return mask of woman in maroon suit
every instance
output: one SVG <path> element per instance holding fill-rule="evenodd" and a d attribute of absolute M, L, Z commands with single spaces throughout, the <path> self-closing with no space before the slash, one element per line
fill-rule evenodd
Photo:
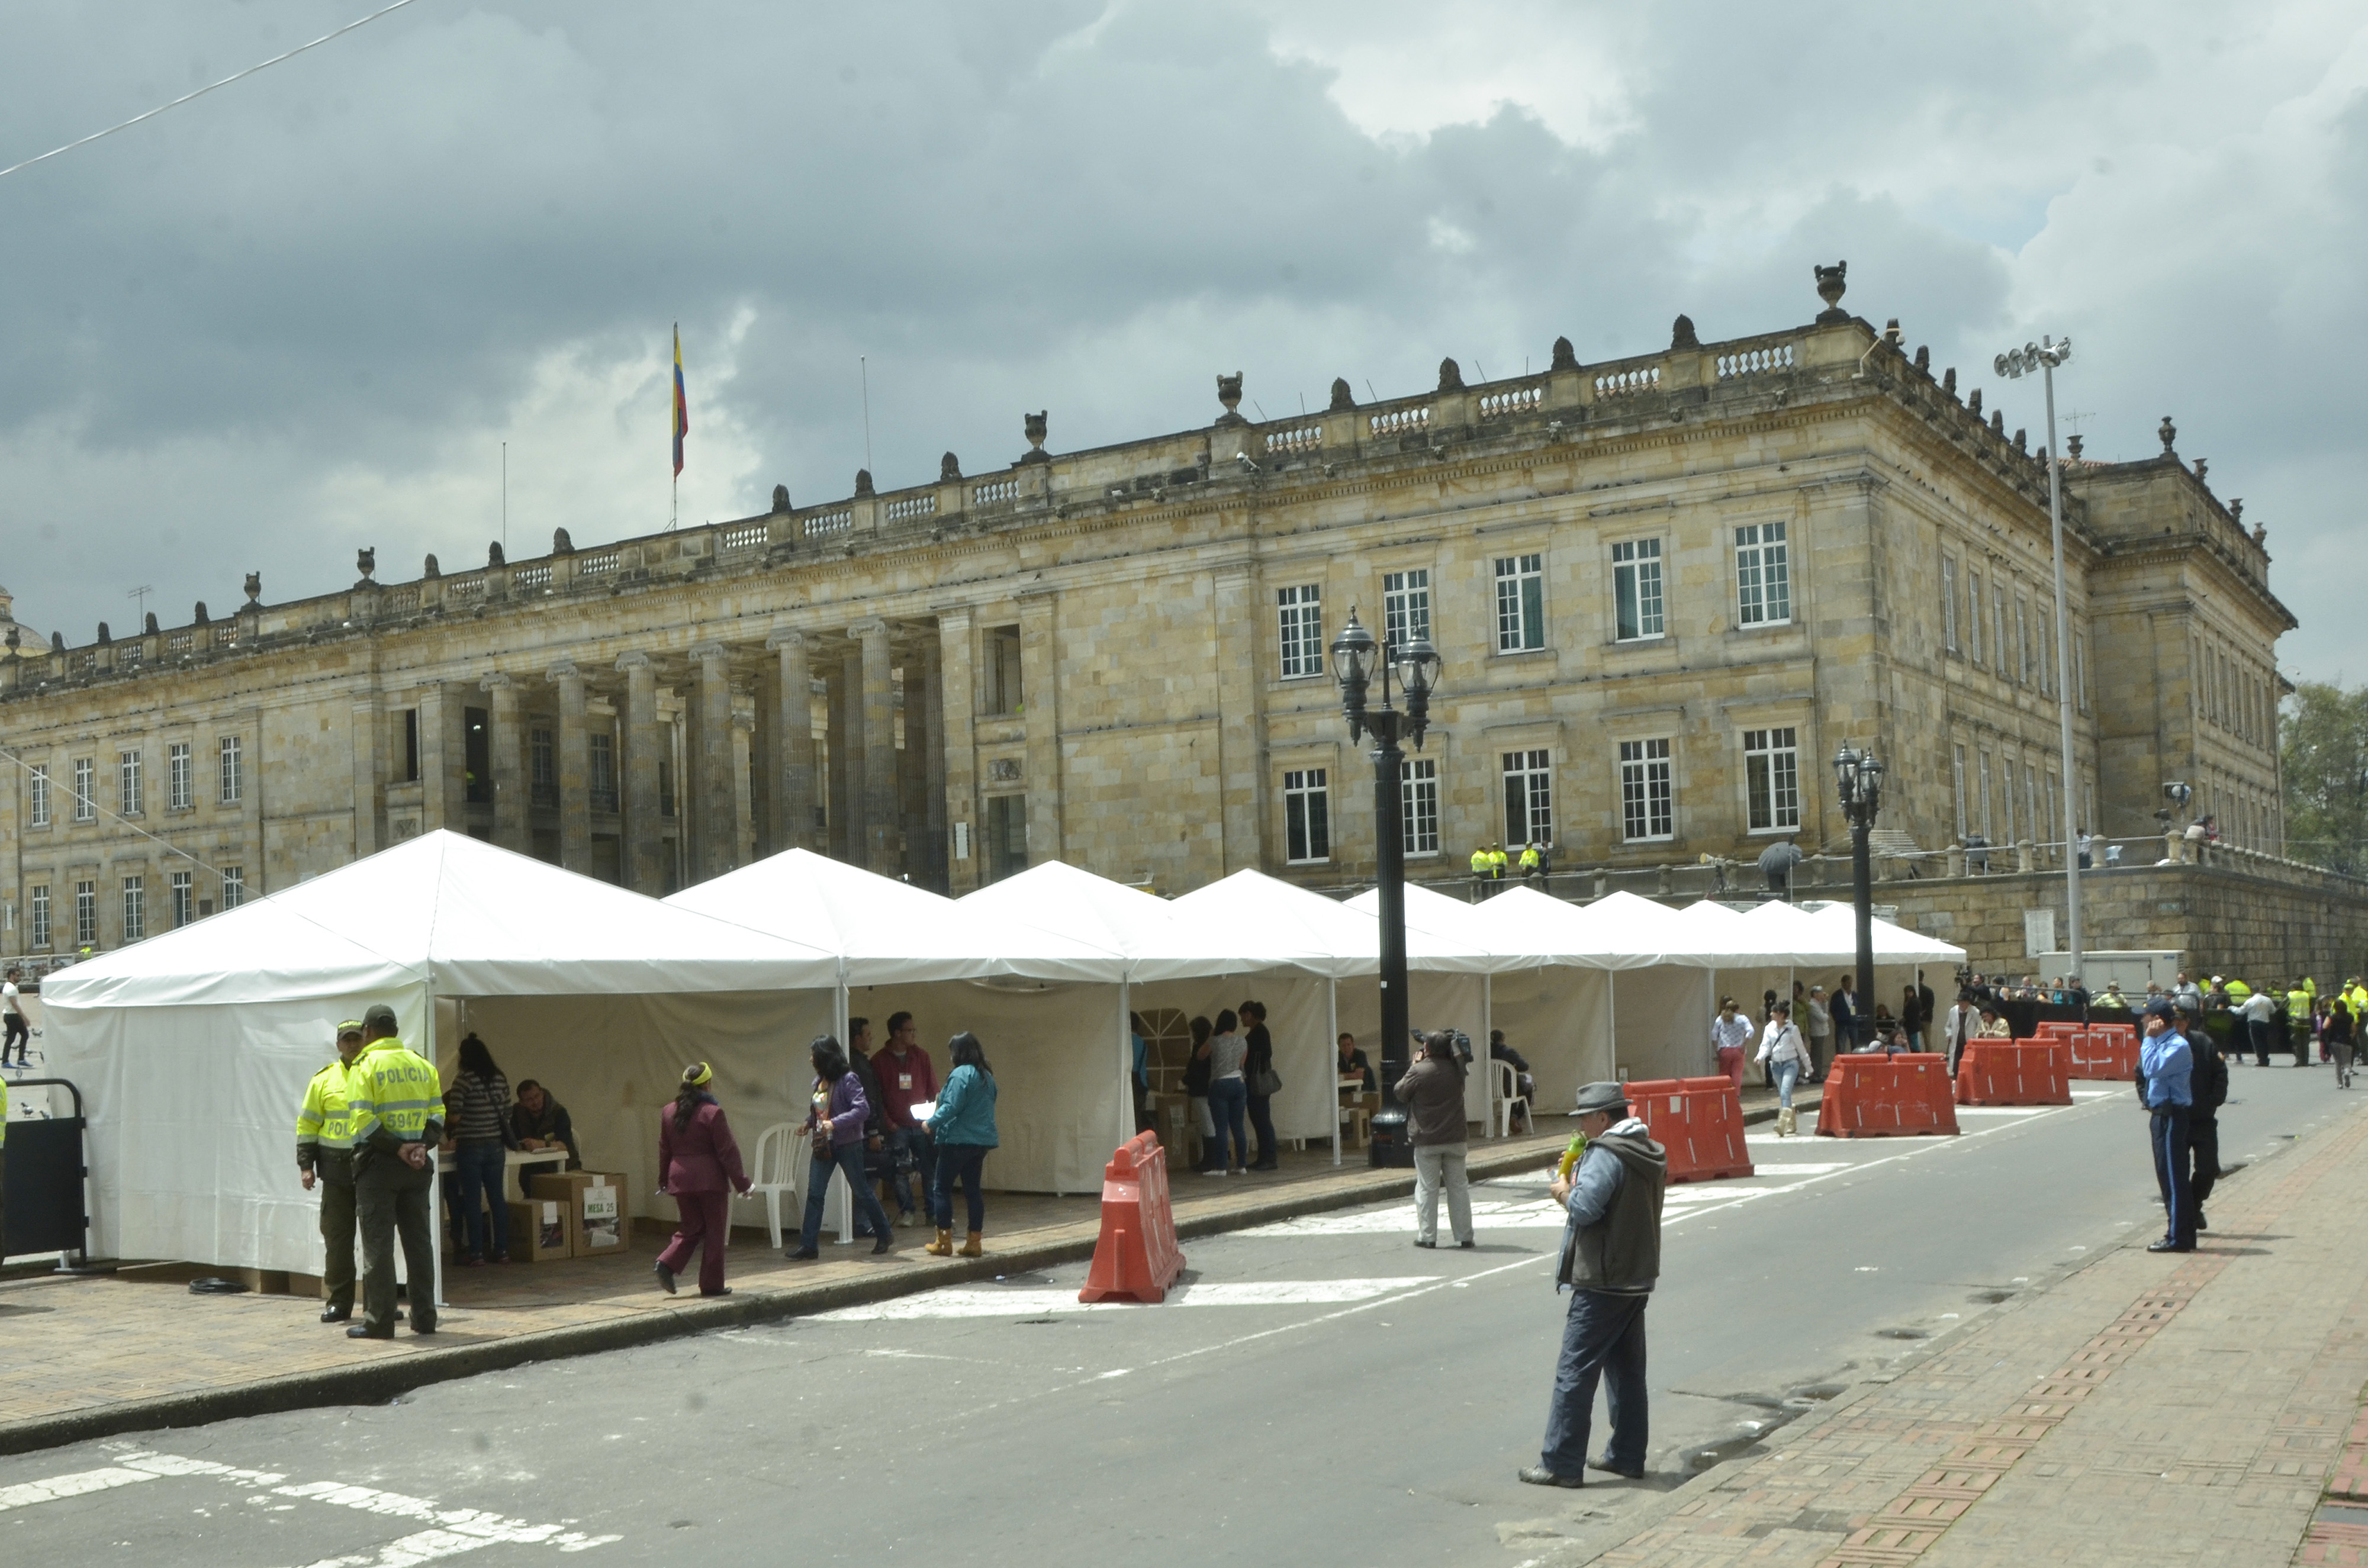
<path fill-rule="evenodd" d="M 676 1276 L 687 1267 L 693 1249 L 700 1249 L 700 1289 L 704 1297 L 729 1295 L 724 1281 L 730 1194 L 747 1192 L 753 1185 L 743 1170 L 741 1156 L 723 1110 L 707 1088 L 713 1074 L 706 1062 L 686 1068 L 674 1105 L 661 1115 L 660 1142 L 661 1192 L 677 1199 L 680 1227 L 655 1263 L 655 1273 L 667 1294 L 676 1293 Z"/>

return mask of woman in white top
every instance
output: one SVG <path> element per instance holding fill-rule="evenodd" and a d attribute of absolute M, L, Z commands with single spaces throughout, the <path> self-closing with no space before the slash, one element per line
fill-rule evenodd
<path fill-rule="evenodd" d="M 1790 1004 L 1780 1000 L 1774 1005 L 1756 1058 L 1765 1067 L 1779 1094 L 1780 1106 L 1775 1127 L 1780 1137 L 1792 1135 L 1795 1129 L 1795 1115 L 1792 1102 L 1793 1089 L 1811 1065 L 1809 1052 L 1800 1030 L 1792 1023 Z"/>
<path fill-rule="evenodd" d="M 1807 1029 L 1811 1050 L 1811 1064 L 1807 1076 L 1814 1083 L 1823 1072 L 1822 1065 L 1830 1056 L 1831 1017 L 1825 1001 L 1823 986 L 1811 986 L 1807 997 Z"/>
<path fill-rule="evenodd" d="M 1719 1014 L 1713 1023 L 1711 1034 L 1719 1070 L 1729 1076 L 1739 1091 L 1742 1085 L 1746 1047 L 1749 1044 L 1755 1031 L 1749 1019 L 1741 1016 L 1733 998 L 1722 998 Z"/>

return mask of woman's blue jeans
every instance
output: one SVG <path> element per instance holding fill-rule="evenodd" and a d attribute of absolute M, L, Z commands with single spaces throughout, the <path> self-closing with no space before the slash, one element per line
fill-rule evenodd
<path fill-rule="evenodd" d="M 981 1184 L 983 1161 L 987 1152 L 985 1146 L 939 1143 L 935 1148 L 935 1166 L 928 1194 L 933 1224 L 940 1230 L 951 1231 L 952 1187 L 958 1179 L 963 1187 L 966 1206 L 967 1231 L 976 1233 L 984 1230 L 985 1201 Z"/>
<path fill-rule="evenodd" d="M 1249 1162 L 1245 1126 L 1247 1097 L 1247 1083 L 1237 1076 L 1214 1080 L 1210 1085 L 1209 1103 L 1215 1131 L 1203 1153 L 1202 1169 L 1223 1173 L 1229 1168 L 1229 1151 L 1247 1165 Z"/>
<path fill-rule="evenodd" d="M 1770 1062 L 1774 1082 L 1779 1096 L 1780 1106 L 1785 1108 L 1792 1108 L 1793 1091 L 1801 1074 L 1801 1064 L 1797 1059 Z"/>
<path fill-rule="evenodd" d="M 468 1251 L 472 1257 L 506 1260 L 508 1253 L 507 1202 L 505 1187 L 505 1149 L 498 1140 L 459 1143 L 454 1158 Z M 486 1209 L 491 1208 L 492 1250 L 489 1255 L 485 1245 Z"/>
<path fill-rule="evenodd" d="M 858 1217 L 871 1225 L 872 1235 L 884 1237 L 891 1233 L 891 1223 L 865 1171 L 865 1145 L 860 1140 L 832 1149 L 827 1155 L 817 1151 L 811 1162 L 800 1241 L 801 1251 L 813 1252 L 817 1248 L 825 1202 L 832 1170 L 842 1171 L 852 1193 Z"/>

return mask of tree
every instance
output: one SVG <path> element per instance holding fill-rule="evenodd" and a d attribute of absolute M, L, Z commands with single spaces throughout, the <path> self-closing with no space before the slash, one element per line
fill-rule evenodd
<path fill-rule="evenodd" d="M 2302 683 L 2281 718 L 2287 853 L 2297 858 L 2354 876 L 2368 875 L 2368 687 L 2350 691 L 2330 683 Z"/>

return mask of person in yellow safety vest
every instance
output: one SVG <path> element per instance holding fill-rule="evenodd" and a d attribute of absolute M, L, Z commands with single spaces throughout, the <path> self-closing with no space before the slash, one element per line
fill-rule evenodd
<path fill-rule="evenodd" d="M 2252 994 L 2253 989 L 2239 978 L 2230 978 L 2225 982 L 2225 989 L 2232 1004 L 2239 1006 Z"/>
<path fill-rule="evenodd" d="M 2289 1043 L 2296 1066 L 2307 1066 L 2315 1020 L 2315 997 L 2306 977 L 2297 979 L 2285 994 Z"/>
<path fill-rule="evenodd" d="M 1470 868 L 1473 875 L 1476 881 L 1486 881 L 1490 874 L 1492 862 L 1489 846 L 1484 844 L 1474 849 L 1470 858 Z"/>
<path fill-rule="evenodd" d="M 297 1162 L 302 1187 L 308 1191 L 319 1185 L 322 1201 L 320 1225 L 324 1246 L 323 1323 L 342 1322 L 351 1317 L 356 1290 L 355 1251 L 356 1222 L 350 1113 L 347 1090 L 347 1073 L 362 1047 L 363 1024 L 349 1019 L 336 1026 L 336 1060 L 320 1069 L 309 1083 L 297 1119 Z"/>
<path fill-rule="evenodd" d="M 1508 858 L 1500 846 L 1492 842 L 1489 848 L 1491 880 L 1502 881 L 1508 864 Z"/>
<path fill-rule="evenodd" d="M 400 1233 L 410 1294 L 413 1332 L 425 1335 L 436 1331 L 431 1189 L 435 1179 L 431 1153 L 442 1137 L 442 1085 L 436 1065 L 404 1046 L 393 1009 L 382 1004 L 370 1006 L 363 1017 L 364 1046 L 347 1074 L 347 1096 L 354 1153 L 356 1211 L 363 1255 L 363 1321 L 346 1329 L 350 1338 L 393 1339 L 395 1316 L 394 1244 Z"/>
<path fill-rule="evenodd" d="M 1532 878 L 1539 874 L 1542 868 L 1542 854 L 1538 842 L 1531 841 L 1522 850 L 1519 859 L 1519 865 L 1525 878 Z"/>

